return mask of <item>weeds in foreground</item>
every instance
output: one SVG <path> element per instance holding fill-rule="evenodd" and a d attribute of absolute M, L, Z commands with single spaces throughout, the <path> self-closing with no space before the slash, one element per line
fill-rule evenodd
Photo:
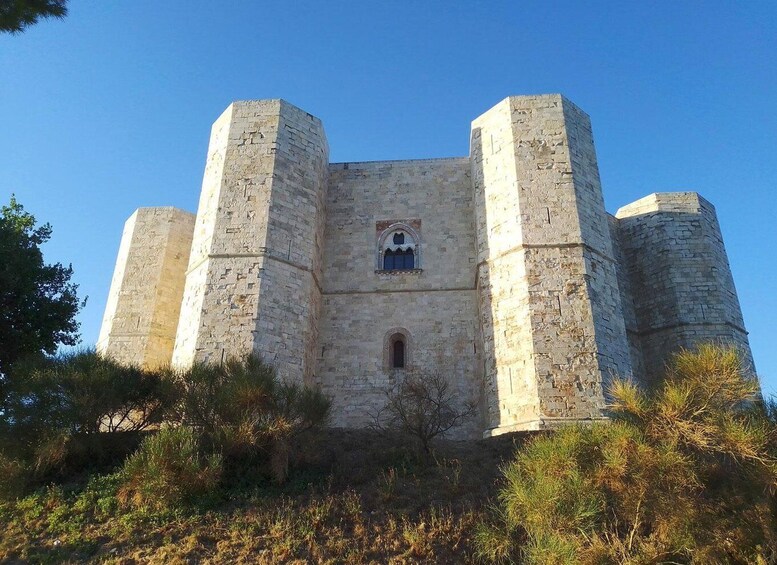
<path fill-rule="evenodd" d="M 373 479 L 356 487 L 341 487 L 345 478 L 334 476 L 296 491 L 271 486 L 266 490 L 231 490 L 228 498 L 214 504 L 193 504 L 171 508 L 122 506 L 116 501 L 124 480 L 121 473 L 96 478 L 71 490 L 55 487 L 42 489 L 18 501 L 0 505 L 0 561 L 20 560 L 37 562 L 88 561 L 225 562 L 248 561 L 260 563 L 301 562 L 470 562 L 474 528 L 481 516 L 476 501 L 487 499 L 488 489 L 480 491 L 485 478 L 474 472 L 481 464 L 462 465 L 460 495 L 448 495 L 449 468 L 435 465 L 405 470 L 379 466 L 371 453 L 365 453 L 362 465 L 370 471 Z M 391 500 L 383 501 L 381 472 L 394 484 Z M 294 474 L 286 485 L 295 485 L 300 481 Z M 332 442 L 350 441 L 334 436 Z M 385 447 L 377 445 L 374 452 L 385 451 Z"/>
<path fill-rule="evenodd" d="M 217 454 L 203 455 L 200 448 L 198 438 L 191 428 L 184 426 L 176 428 L 164 428 L 154 435 L 147 438 L 141 445 L 138 451 L 127 460 L 120 475 L 123 482 L 117 493 L 118 501 L 125 505 L 132 505 L 139 508 L 150 508 L 158 510 L 169 508 L 214 490 L 218 484 L 222 470 L 221 456 Z"/>

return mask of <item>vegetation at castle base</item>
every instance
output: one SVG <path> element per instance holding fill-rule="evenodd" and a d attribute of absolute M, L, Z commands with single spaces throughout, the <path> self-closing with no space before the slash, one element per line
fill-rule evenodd
<path fill-rule="evenodd" d="M 430 456 L 412 446 L 404 436 L 366 431 L 319 429 L 329 404 L 313 391 L 280 383 L 272 370 L 254 358 L 212 366 L 196 366 L 188 373 L 158 371 L 157 407 L 165 406 L 165 425 L 158 431 L 99 431 L 81 435 L 115 439 L 95 445 L 85 458 L 74 440 L 64 444 L 65 458 L 45 475 L 35 473 L 35 458 L 0 448 L 0 477 L 34 480 L 0 481 L 8 496 L 0 505 L 0 562 L 101 562 L 416 563 L 503 562 L 530 563 L 773 563 L 777 557 L 776 413 L 760 401 L 756 382 L 745 378 L 734 351 L 708 346 L 679 355 L 666 382 L 647 392 L 622 381 L 613 387 L 612 424 L 567 427 L 552 433 L 535 433 L 458 443 L 436 439 Z M 74 387 L 63 387 L 55 398 L 69 398 Z M 39 368 L 40 374 L 55 370 L 68 374 L 60 365 Z M 78 366 L 101 366 L 87 355 Z M 94 429 L 94 414 L 78 425 Z M 63 426 L 76 438 L 79 427 Z"/>
<path fill-rule="evenodd" d="M 53 354 L 60 345 L 75 345 L 79 338 L 76 316 L 83 304 L 77 297 L 77 286 L 71 282 L 72 268 L 58 264 L 45 264 L 40 246 L 50 239 L 52 230 L 48 224 L 36 227 L 36 221 L 12 195 L 9 205 L 0 207 L 0 399 L 2 398 L 4 382 L 8 379 L 12 367 L 19 359 L 44 353 Z"/>
<path fill-rule="evenodd" d="M 220 365 L 197 364 L 188 370 L 171 373 L 171 379 L 175 384 L 177 401 L 173 406 L 170 419 L 195 430 L 206 449 L 223 454 L 227 472 L 233 475 L 243 475 L 253 466 L 264 466 L 277 483 L 282 483 L 286 478 L 291 441 L 300 434 L 320 428 L 326 423 L 331 402 L 316 389 L 280 381 L 277 377 L 274 369 L 255 356 L 249 356 L 242 359 L 231 359 Z"/>
<path fill-rule="evenodd" d="M 315 391 L 279 381 L 273 370 L 254 357 L 218 365 L 197 365 L 188 371 L 145 371 L 113 364 L 90 351 L 27 366 L 19 375 L 4 430 L 6 449 L 0 457 L 0 473 L 29 480 L 5 481 L 9 497 L 0 506 L 0 560 L 64 562 L 137 560 L 141 561 L 290 562 L 450 562 L 470 559 L 472 536 L 484 502 L 492 495 L 500 460 L 513 450 L 511 440 L 446 447 L 443 443 L 434 462 L 417 454 L 403 438 L 364 432 L 319 429 L 328 415 L 329 401 Z M 91 466 L 93 458 L 71 453 L 76 437 L 119 439 L 134 433 L 135 443 L 111 451 L 112 465 Z M 160 430 L 124 432 L 104 426 L 130 405 L 142 413 L 164 415 L 149 420 L 165 422 Z M 112 379 L 155 379 L 145 406 Z M 46 438 L 59 434 L 72 439 L 59 444 L 56 457 L 40 457 L 39 450 L 49 455 Z M 46 473 L 35 471 L 38 460 L 49 461 Z M 11 450 L 12 438 L 28 437 Z M 88 409 L 103 403 L 105 410 Z M 146 434 L 138 448 L 138 434 Z"/>
<path fill-rule="evenodd" d="M 194 562 L 227 563 L 447 563 L 472 562 L 474 532 L 488 498 L 494 495 L 500 461 L 515 449 L 512 438 L 500 438 L 495 442 L 439 443 L 437 460 L 425 462 L 404 442 L 365 431 L 325 430 L 318 436 L 295 440 L 289 479 L 282 485 L 256 477 L 217 488 L 208 494 L 164 508 L 124 506 L 119 497 L 124 481 L 121 471 L 63 485 L 44 487 L 14 502 L 0 503 L 0 562 L 36 562 L 175 563 Z"/>
<path fill-rule="evenodd" d="M 480 554 L 489 560 L 518 561 L 529 564 L 598 563 L 774 563 L 777 558 L 777 423 L 773 409 L 760 402 L 758 382 L 744 374 L 737 351 L 706 344 L 695 351 L 685 351 L 677 355 L 668 378 L 654 390 L 644 391 L 623 380 L 613 386 L 613 422 L 607 425 L 571 426 L 532 440 L 505 469 L 505 481 L 494 516 L 478 532 Z"/>
<path fill-rule="evenodd" d="M 277 483 L 285 482 L 294 440 L 302 434 L 320 429 L 328 416 L 329 402 L 319 391 L 295 384 L 280 382 L 273 369 L 254 356 L 230 360 L 220 365 L 198 364 L 183 372 L 166 369 L 151 371 L 120 364 L 90 351 L 17 363 L 13 369 L 6 396 L 0 403 L 0 464 L 9 478 L 2 490 L 19 493 L 26 483 L 33 487 L 51 480 L 57 481 L 75 473 L 114 467 L 136 448 L 140 432 L 163 423 L 164 429 L 145 440 L 125 464 L 123 499 L 139 506 L 156 506 L 175 503 L 214 486 L 222 475 L 226 482 L 249 474 L 272 477 Z"/>
<path fill-rule="evenodd" d="M 386 392 L 386 404 L 375 416 L 374 428 L 382 432 L 406 435 L 413 441 L 417 442 L 422 453 L 428 456 L 432 453 L 432 441 L 439 436 L 460 425 L 476 414 L 477 404 L 472 401 L 462 401 L 458 399 L 445 376 L 440 373 L 417 372 L 409 371 L 393 388 Z"/>
<path fill-rule="evenodd" d="M 268 477 L 278 484 L 286 482 L 289 470 L 289 459 L 294 450 L 293 441 L 304 433 L 320 430 L 328 415 L 330 403 L 319 391 L 292 383 L 280 382 L 273 368 L 254 355 L 240 359 L 232 359 L 221 365 L 197 364 L 185 371 L 165 371 L 174 400 L 165 419 L 165 428 L 145 440 L 136 453 L 129 457 L 122 470 L 123 484 L 119 492 L 121 501 L 139 508 L 162 509 L 208 493 L 220 484 L 227 486 L 249 478 L 261 480 Z"/>
<path fill-rule="evenodd" d="M 121 483 L 116 495 L 121 505 L 161 510 L 195 499 L 212 491 L 218 486 L 222 471 L 222 459 L 219 453 L 204 454 L 196 433 L 190 427 L 182 426 L 171 428 L 164 428 L 144 441 L 136 452 L 127 459 L 119 476 Z"/>
<path fill-rule="evenodd" d="M 136 447 L 140 438 L 139 432 L 162 421 L 172 404 L 174 390 L 161 374 L 125 366 L 88 351 L 48 358 L 32 359 L 19 363 L 13 368 L 4 399 L 0 403 L 0 468 L 5 468 L 8 480 L 0 487 L 0 491 L 18 489 L 23 485 L 58 480 L 88 468 L 109 468 L 114 461 Z"/>
<path fill-rule="evenodd" d="M 8 32 L 12 34 L 23 32 L 26 28 L 42 19 L 53 17 L 61 19 L 67 15 L 67 0 L 3 0 L 0 4 L 0 32 Z"/>

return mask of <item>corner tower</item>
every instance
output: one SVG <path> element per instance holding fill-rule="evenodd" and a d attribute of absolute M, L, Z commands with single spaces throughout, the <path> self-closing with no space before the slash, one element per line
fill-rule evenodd
<path fill-rule="evenodd" d="M 188 262 L 195 219 L 193 214 L 171 207 L 147 207 L 136 210 L 126 221 L 99 338 L 96 347 L 97 351 L 124 363 L 153 368 L 170 364 L 172 355 L 184 287 L 186 266 Z"/>
<path fill-rule="evenodd" d="M 547 427 L 561 421 L 600 419 L 606 382 L 612 374 L 630 375 L 632 371 L 607 215 L 604 207 L 589 117 L 560 95 L 509 97 L 472 122 L 471 159 L 478 252 L 477 280 L 481 337 L 483 342 L 486 435 Z"/>
<path fill-rule="evenodd" d="M 231 104 L 213 125 L 192 247 L 173 359 L 174 365 L 185 366 L 197 361 L 219 362 L 226 357 L 255 352 L 277 367 L 280 377 L 300 382 L 312 379 L 321 295 L 321 260 L 324 220 L 324 200 L 327 183 L 328 147 L 321 122 L 313 116 L 281 100 L 240 101 Z"/>
<path fill-rule="evenodd" d="M 717 341 L 737 346 L 751 370 L 753 361 L 741 311 L 714 206 L 695 192 L 655 193 L 617 210 L 618 230 L 625 271 L 631 285 L 637 324 L 637 337 L 643 354 L 646 377 L 649 382 L 661 376 L 671 355 L 680 348 L 689 348 L 702 341 Z"/>

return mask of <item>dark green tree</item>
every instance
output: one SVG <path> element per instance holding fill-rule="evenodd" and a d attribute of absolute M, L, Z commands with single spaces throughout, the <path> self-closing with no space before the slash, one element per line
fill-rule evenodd
<path fill-rule="evenodd" d="M 45 263 L 40 246 L 50 239 L 52 230 L 49 224 L 36 227 L 35 218 L 12 196 L 9 206 L 0 207 L 0 400 L 2 396 L 2 379 L 8 377 L 11 368 L 19 359 L 44 353 L 53 354 L 59 345 L 74 345 L 79 341 L 77 314 L 84 304 L 77 296 L 77 285 L 71 282 L 73 271 L 71 266 Z"/>
<path fill-rule="evenodd" d="M 8 32 L 12 34 L 23 32 L 27 27 L 36 23 L 42 18 L 53 17 L 63 19 L 67 13 L 67 0 L 0 0 L 0 32 Z"/>

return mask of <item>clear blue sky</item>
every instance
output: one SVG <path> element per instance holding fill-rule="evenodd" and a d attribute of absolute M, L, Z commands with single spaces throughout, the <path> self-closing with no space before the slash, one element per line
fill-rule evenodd
<path fill-rule="evenodd" d="M 233 99 L 282 98 L 323 119 L 334 161 L 347 161 L 466 156 L 470 121 L 508 95 L 562 92 L 592 117 L 606 206 L 610 211 L 654 191 L 696 190 L 716 204 L 756 362 L 767 393 L 777 393 L 777 348 L 774 339 L 777 222 L 777 2 L 572 2 L 355 2 L 149 1 L 70 0 L 70 15 L 63 21 L 46 21 L 17 36 L 0 35 L 0 200 L 6 203 L 12 191 L 39 220 L 51 222 L 55 234 L 46 248 L 47 259 L 73 264 L 76 280 L 89 301 L 80 318 L 85 345 L 96 341 L 124 221 L 139 206 L 170 205 L 196 211 L 211 123 Z"/>

